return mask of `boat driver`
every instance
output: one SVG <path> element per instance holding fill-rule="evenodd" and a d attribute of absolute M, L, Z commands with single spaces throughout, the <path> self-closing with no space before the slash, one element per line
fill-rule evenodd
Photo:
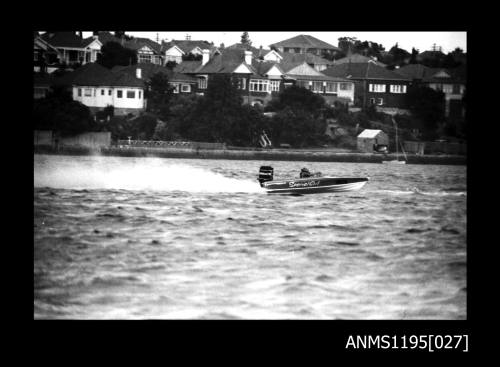
<path fill-rule="evenodd" d="M 311 177 L 311 175 L 310 171 L 306 168 L 302 168 L 300 172 L 300 178 L 304 178 Z"/>

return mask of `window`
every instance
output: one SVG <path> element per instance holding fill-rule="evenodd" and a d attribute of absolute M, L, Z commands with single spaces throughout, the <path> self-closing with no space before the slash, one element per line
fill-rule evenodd
<path fill-rule="evenodd" d="M 112 91 L 110 88 L 108 91 L 108 95 L 111 96 L 112 95 Z"/>
<path fill-rule="evenodd" d="M 279 92 L 280 88 L 280 81 L 278 80 L 271 80 L 270 82 L 269 80 L 270 91 L 273 92 Z"/>
<path fill-rule="evenodd" d="M 381 98 L 377 98 L 377 105 L 383 105 L 383 99 Z"/>
<path fill-rule="evenodd" d="M 386 85 L 384 84 L 369 84 L 369 92 L 384 93 L 385 93 L 386 89 Z"/>
<path fill-rule="evenodd" d="M 443 86 L 442 91 L 447 94 L 449 94 L 453 92 L 453 85 L 451 84 L 443 84 Z"/>
<path fill-rule="evenodd" d="M 327 82 L 326 85 L 326 93 L 337 93 L 338 85 L 338 83 Z"/>
<path fill-rule="evenodd" d="M 245 90 L 246 88 L 246 78 L 238 78 L 237 81 L 238 85 L 238 89 Z"/>
<path fill-rule="evenodd" d="M 135 98 L 135 91 L 127 91 L 127 98 Z"/>
<path fill-rule="evenodd" d="M 81 97 L 82 95 L 82 89 L 80 88 L 78 88 L 78 96 Z"/>
<path fill-rule="evenodd" d="M 121 90 L 117 90 L 117 98 L 123 98 L 123 91 Z"/>
<path fill-rule="evenodd" d="M 390 85 L 390 92 L 393 93 L 406 93 L 406 85 Z"/>
<path fill-rule="evenodd" d="M 346 91 L 351 90 L 351 83 L 340 83 L 340 90 Z M 385 84 L 384 86 L 384 92 L 385 90 Z"/>
<path fill-rule="evenodd" d="M 90 88 L 85 88 L 84 91 L 84 96 L 89 97 L 93 96 L 92 95 L 92 89 Z"/>
<path fill-rule="evenodd" d="M 268 90 L 268 80 L 263 80 L 251 79 L 249 85 L 249 89 L 250 91 L 263 92 L 267 92 Z"/>
<path fill-rule="evenodd" d="M 142 97 L 142 91 L 139 91 L 138 94 L 138 98 L 141 99 Z"/>
<path fill-rule="evenodd" d="M 101 95 L 105 95 L 105 90 L 103 89 L 101 89 Z"/>
<path fill-rule="evenodd" d="M 198 80 L 198 88 L 201 89 L 206 89 L 207 87 L 207 78 L 205 77 L 199 77 Z"/>
<path fill-rule="evenodd" d="M 35 62 L 39 60 L 39 53 L 38 51 L 34 51 L 34 60 Z"/>
<path fill-rule="evenodd" d="M 370 104 L 373 105 L 375 104 L 375 98 L 370 98 Z"/>
<path fill-rule="evenodd" d="M 179 93 L 179 84 L 177 83 L 171 83 L 171 85 L 174 89 L 173 88 L 173 93 L 177 93 L 175 94 Z"/>
<path fill-rule="evenodd" d="M 148 54 L 139 54 L 139 63 L 151 63 L 152 61 L 152 55 Z"/>
<path fill-rule="evenodd" d="M 188 84 L 182 84 L 181 88 L 181 92 L 186 93 L 192 92 L 191 91 L 191 86 Z"/>
<path fill-rule="evenodd" d="M 312 91 L 318 93 L 323 91 L 323 82 L 319 81 L 314 81 L 312 85 Z"/>

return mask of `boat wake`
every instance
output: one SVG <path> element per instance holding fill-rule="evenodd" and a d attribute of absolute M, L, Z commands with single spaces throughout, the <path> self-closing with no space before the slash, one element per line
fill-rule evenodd
<path fill-rule="evenodd" d="M 378 190 L 372 191 L 376 193 L 381 193 L 395 195 L 412 195 L 437 196 L 467 196 L 467 191 L 430 191 L 432 192 L 423 191 L 417 188 L 414 188 L 406 190 Z"/>
<path fill-rule="evenodd" d="M 141 162 L 133 161 L 110 164 L 109 159 L 106 161 L 97 159 L 89 162 L 60 162 L 56 165 L 35 164 L 34 175 L 34 187 L 44 187 L 66 189 L 113 189 L 167 191 L 244 193 L 265 192 L 256 181 L 245 179 L 229 178 L 206 169 L 198 168 L 183 164 L 173 164 L 165 162 L 160 159 L 142 160 Z"/>

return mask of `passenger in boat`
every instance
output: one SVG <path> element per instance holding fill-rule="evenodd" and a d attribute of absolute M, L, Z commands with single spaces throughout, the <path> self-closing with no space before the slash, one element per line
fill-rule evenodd
<path fill-rule="evenodd" d="M 306 168 L 302 168 L 300 172 L 300 178 L 304 178 L 311 177 L 311 175 L 310 171 Z"/>

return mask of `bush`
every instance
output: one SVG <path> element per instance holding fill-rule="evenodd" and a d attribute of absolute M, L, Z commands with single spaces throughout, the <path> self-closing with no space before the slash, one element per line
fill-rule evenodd
<path fill-rule="evenodd" d="M 62 87 L 56 87 L 51 90 L 45 98 L 39 99 L 34 101 L 33 118 L 34 128 L 42 130 L 52 130 L 63 136 L 76 135 L 80 133 L 97 130 L 97 126 L 93 119 L 89 108 L 81 103 L 73 100 L 70 92 L 66 89 Z"/>

